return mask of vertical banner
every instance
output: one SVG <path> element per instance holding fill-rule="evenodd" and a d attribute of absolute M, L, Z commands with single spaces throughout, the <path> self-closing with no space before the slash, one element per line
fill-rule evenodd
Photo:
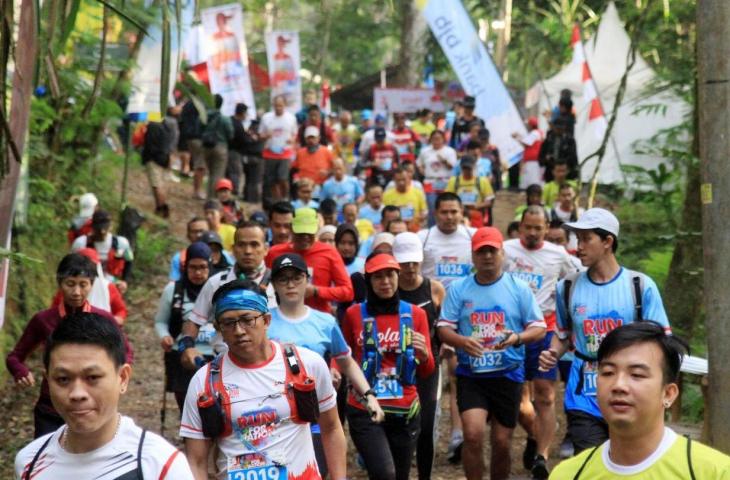
<path fill-rule="evenodd" d="M 242 8 L 239 4 L 228 4 L 220 6 L 208 8 L 201 11 L 201 16 L 203 28 L 204 50 L 207 60 L 209 80 L 212 93 L 222 95 L 224 102 L 221 110 L 224 115 L 233 115 L 237 102 L 246 104 L 251 115 L 255 115 L 256 110 L 248 65 L 248 56 L 243 27 L 244 23 Z"/>
<path fill-rule="evenodd" d="M 285 98 L 287 110 L 293 113 L 298 112 L 301 108 L 302 89 L 300 75 L 300 49 L 298 32 L 288 31 L 271 31 L 266 34 L 266 46 L 272 101 L 274 97 L 281 95 Z"/>
<path fill-rule="evenodd" d="M 150 120 L 158 120 L 164 117 L 165 112 L 159 112 L 160 106 L 162 43 L 163 36 L 161 26 L 162 13 L 159 7 L 148 1 L 147 7 L 157 9 L 156 16 L 157 20 L 147 28 L 148 35 L 144 37 L 136 61 L 131 83 L 133 87 L 127 108 L 127 113 L 147 113 Z M 172 105 L 172 94 L 178 75 L 178 53 L 181 47 L 178 43 L 178 28 L 174 12 L 170 11 L 171 28 L 170 69 L 169 92 L 163 93 L 169 97 Z M 182 8 L 180 38 L 184 41 L 187 37 L 191 27 L 195 11 L 195 0 L 180 0 Z"/>
<path fill-rule="evenodd" d="M 479 38 L 473 24 L 461 2 L 457 0 L 427 0 L 423 12 L 433 34 L 436 38 L 458 77 L 466 93 L 476 98 L 475 114 L 484 119 L 491 134 L 491 142 L 499 148 L 502 158 L 506 159 L 511 166 L 520 161 L 523 153 L 523 148 L 511 135 L 516 132 L 523 136 L 528 134 L 519 112 L 502 80 L 497 68 Z"/>

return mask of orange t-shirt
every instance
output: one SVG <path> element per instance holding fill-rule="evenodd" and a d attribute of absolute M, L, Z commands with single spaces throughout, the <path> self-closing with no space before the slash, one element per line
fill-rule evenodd
<path fill-rule="evenodd" d="M 313 153 L 309 153 L 306 147 L 302 147 L 298 149 L 295 161 L 293 163 L 291 167 L 298 168 L 298 178 L 309 178 L 320 186 L 330 175 L 333 168 L 333 156 L 330 150 L 326 147 L 320 146 L 317 151 Z"/>

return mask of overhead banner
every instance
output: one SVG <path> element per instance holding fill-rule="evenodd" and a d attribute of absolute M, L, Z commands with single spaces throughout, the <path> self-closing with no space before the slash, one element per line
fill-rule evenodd
<path fill-rule="evenodd" d="M 507 159 L 510 166 L 521 161 L 523 148 L 511 135 L 516 132 L 523 136 L 528 134 L 519 112 L 502 80 L 496 67 L 478 36 L 473 24 L 461 2 L 457 0 L 427 0 L 423 12 L 432 32 L 438 41 L 467 94 L 475 97 L 476 103 L 475 114 L 485 120 L 490 133 L 490 141 L 499 148 L 502 158 Z"/>
<path fill-rule="evenodd" d="M 226 5 L 208 8 L 201 11 L 201 17 L 203 28 L 204 52 L 207 60 L 209 80 L 212 93 L 221 95 L 223 99 L 222 113 L 226 115 L 233 115 L 237 102 L 246 104 L 251 115 L 255 115 L 256 111 L 248 66 L 248 57 L 243 28 L 244 23 L 242 10 L 239 4 Z"/>
<path fill-rule="evenodd" d="M 165 113 L 160 111 L 160 99 L 162 46 L 161 13 L 158 8 L 157 21 L 150 25 L 140 47 L 131 83 L 133 87 L 127 108 L 127 113 L 142 113 L 152 120 L 160 120 Z M 178 52 L 180 48 L 178 44 L 178 32 L 174 12 L 170 12 L 171 34 L 170 76 L 168 96 L 172 105 L 172 94 L 178 74 Z M 195 11 L 195 0 L 182 0 L 182 9 L 180 38 L 185 39 L 191 27 Z"/>
<path fill-rule="evenodd" d="M 413 113 L 426 108 L 436 112 L 443 112 L 445 108 L 439 97 L 433 89 L 425 88 L 375 88 L 373 96 L 373 111 L 384 115 L 390 113 Z"/>
<path fill-rule="evenodd" d="M 302 98 L 301 78 L 299 74 L 300 70 L 300 49 L 298 32 L 290 31 L 271 31 L 266 34 L 266 48 L 272 100 L 277 96 L 282 95 L 286 101 L 286 107 L 290 112 L 295 113 L 301 110 Z"/>

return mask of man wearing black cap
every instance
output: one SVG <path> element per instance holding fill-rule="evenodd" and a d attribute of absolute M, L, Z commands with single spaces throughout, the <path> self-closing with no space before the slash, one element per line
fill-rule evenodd
<path fill-rule="evenodd" d="M 455 148 L 461 144 L 464 139 L 468 136 L 470 124 L 475 121 L 481 124 L 482 128 L 486 128 L 484 121 L 473 113 L 476 105 L 476 99 L 472 96 L 465 96 L 462 103 L 463 109 L 463 114 L 456 120 L 452 129 L 450 141 L 450 147 Z"/>
<path fill-rule="evenodd" d="M 111 230 L 111 216 L 109 212 L 104 210 L 97 210 L 92 217 L 92 231 L 90 235 L 82 235 L 75 240 L 70 248 L 73 253 L 86 247 L 96 249 L 102 264 L 103 270 L 108 279 L 116 284 L 122 294 L 127 290 L 127 283 L 130 277 L 133 259 L 133 253 L 127 239 L 122 236 L 112 235 Z"/>
<path fill-rule="evenodd" d="M 398 152 L 394 145 L 387 139 L 387 134 L 385 128 L 381 127 L 376 127 L 374 133 L 375 142 L 365 153 L 362 162 L 362 167 L 369 171 L 367 175 L 370 183 L 376 183 L 384 188 L 392 178 L 393 172 L 400 160 Z"/>

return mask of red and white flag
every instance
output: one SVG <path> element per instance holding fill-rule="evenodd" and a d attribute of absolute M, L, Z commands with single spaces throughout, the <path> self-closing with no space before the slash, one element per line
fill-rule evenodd
<path fill-rule="evenodd" d="M 331 111 L 330 86 L 328 81 L 325 80 L 322 82 L 321 91 L 320 108 L 328 115 Z"/>
<path fill-rule="evenodd" d="M 588 119 L 589 123 L 594 129 L 597 138 L 603 140 L 608 124 L 598 93 L 597 87 L 591 73 L 586 57 L 579 26 L 576 24 L 573 29 L 571 40 L 571 45 L 573 49 L 572 63 L 579 64 L 582 66 L 583 98 L 589 109 L 589 115 Z"/>

